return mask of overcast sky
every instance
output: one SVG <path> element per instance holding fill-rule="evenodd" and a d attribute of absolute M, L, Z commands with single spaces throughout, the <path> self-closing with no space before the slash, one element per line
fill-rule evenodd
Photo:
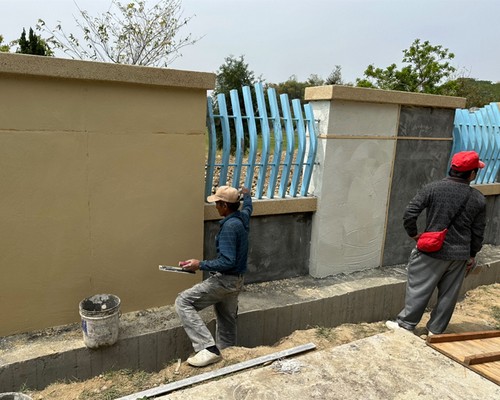
<path fill-rule="evenodd" d="M 463 76 L 495 82 L 500 82 L 500 32 L 499 28 L 500 0 L 477 0 L 473 1 L 455 0 L 182 0 L 184 16 L 194 16 L 182 33 L 202 37 L 199 42 L 182 50 L 183 56 L 172 63 L 171 68 L 199 71 L 215 72 L 229 55 L 238 56 L 243 55 L 251 70 L 267 82 L 280 83 L 295 75 L 303 82 L 313 73 L 326 78 L 336 65 L 341 65 L 344 82 L 352 82 L 361 77 L 369 64 L 384 68 L 393 63 L 400 65 L 403 50 L 409 48 L 415 39 L 427 40 L 434 45 L 441 45 L 455 54 L 453 64 Z M 43 19 L 53 28 L 59 20 L 65 30 L 76 33 L 74 16 L 78 17 L 78 11 L 73 0 L 0 0 L 0 33 L 6 42 L 19 38 L 23 28 L 34 27 L 39 17 Z M 77 0 L 78 5 L 93 16 L 107 10 L 111 0 Z M 155 0 L 148 0 L 147 4 L 154 4 Z"/>

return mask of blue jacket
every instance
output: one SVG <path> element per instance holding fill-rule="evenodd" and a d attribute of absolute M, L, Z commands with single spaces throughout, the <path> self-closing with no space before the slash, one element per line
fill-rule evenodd
<path fill-rule="evenodd" d="M 217 271 L 226 274 L 237 275 L 246 273 L 247 267 L 248 245 L 249 222 L 253 209 L 251 195 L 245 194 L 243 200 L 243 205 L 241 211 L 236 211 L 229 215 L 219 222 L 220 229 L 216 237 L 216 245 L 217 257 L 212 260 L 205 260 L 200 262 L 200 270 L 207 271 Z"/>

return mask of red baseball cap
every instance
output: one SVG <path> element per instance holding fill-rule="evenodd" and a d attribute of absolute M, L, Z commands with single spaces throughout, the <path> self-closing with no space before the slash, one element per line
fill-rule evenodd
<path fill-rule="evenodd" d="M 485 164 L 481 161 L 480 161 L 478 153 L 474 151 L 463 151 L 455 154 L 452 158 L 451 164 L 451 168 L 456 171 L 463 172 L 469 171 L 473 170 L 477 168 L 484 168 Z"/>

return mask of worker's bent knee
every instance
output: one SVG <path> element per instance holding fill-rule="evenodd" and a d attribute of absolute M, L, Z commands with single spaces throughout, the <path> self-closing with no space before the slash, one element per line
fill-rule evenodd
<path fill-rule="evenodd" d="M 182 293 L 178 295 L 175 301 L 175 308 L 177 312 L 178 314 L 179 312 L 179 310 L 183 309 L 187 304 L 188 306 L 188 302 L 182 295 Z"/>

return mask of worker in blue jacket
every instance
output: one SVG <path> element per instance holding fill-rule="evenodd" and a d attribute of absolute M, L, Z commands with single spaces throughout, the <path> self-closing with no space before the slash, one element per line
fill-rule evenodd
<path fill-rule="evenodd" d="M 220 186 L 215 194 L 207 198 L 207 202 L 214 202 L 219 215 L 224 218 L 219 222 L 220 229 L 216 237 L 217 258 L 210 260 L 189 259 L 178 264 L 187 270 L 192 271 L 200 270 L 209 272 L 209 278 L 180 293 L 175 302 L 176 310 L 183 326 L 191 341 L 196 354 L 187 360 L 188 364 L 197 367 L 203 367 L 221 360 L 221 349 L 236 345 L 237 326 L 238 296 L 243 287 L 244 277 L 247 267 L 249 223 L 253 209 L 251 196 L 247 188 L 238 189 L 227 186 Z M 216 340 L 197 312 L 213 305 L 216 317 Z M 243 202 L 242 209 L 239 211 L 241 199 Z"/>

